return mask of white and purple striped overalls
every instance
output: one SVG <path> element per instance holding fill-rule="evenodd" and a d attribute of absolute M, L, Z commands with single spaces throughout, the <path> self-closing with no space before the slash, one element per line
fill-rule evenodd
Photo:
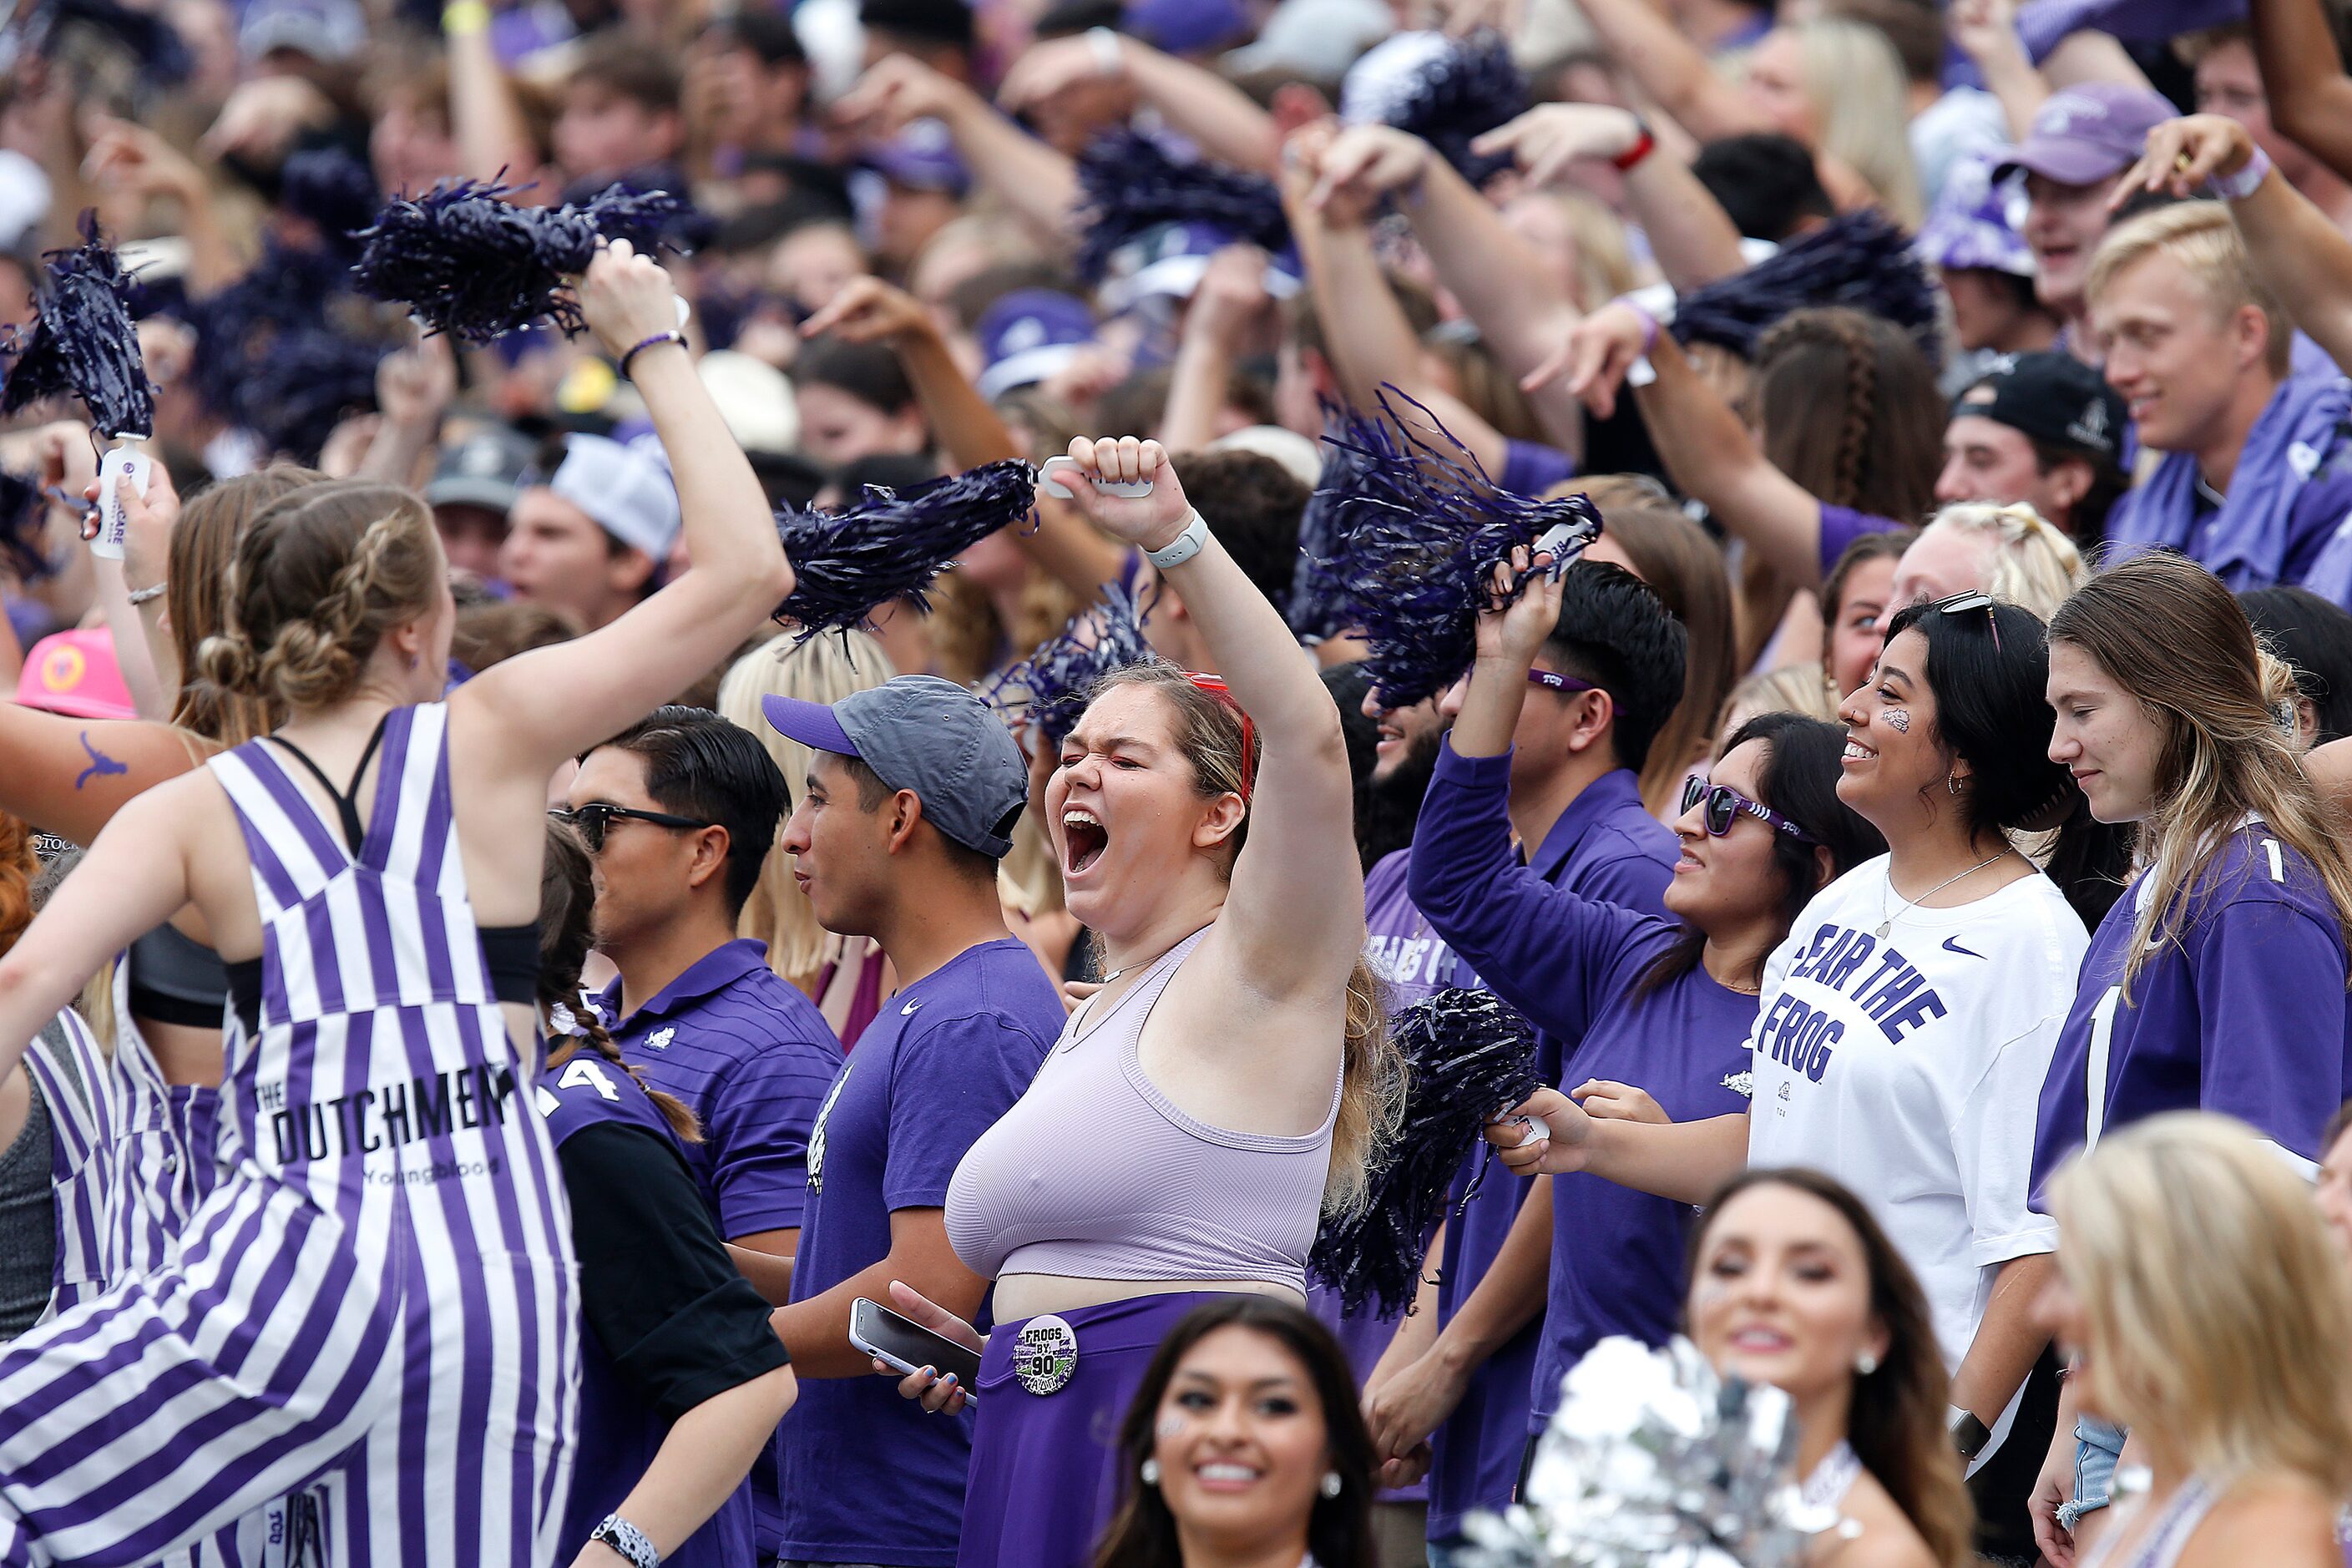
<path fill-rule="evenodd" d="M 551 1141 L 528 1092 L 532 1059 L 515 1051 L 493 994 L 467 892 L 449 799 L 445 708 L 428 704 L 387 714 L 373 813 L 354 853 L 265 742 L 248 742 L 210 763 L 240 818 L 264 931 L 258 1029 L 231 1029 L 218 1117 L 222 1179 L 194 1214 L 173 1258 L 33 1330 L 0 1354 L 0 1564 L 65 1563 L 133 1568 L 209 1536 L 300 1488 L 311 1494 L 324 1561 L 338 1567 L 529 1568 L 552 1561 L 568 1478 L 578 1383 L 578 1314 L 563 1189 Z"/>

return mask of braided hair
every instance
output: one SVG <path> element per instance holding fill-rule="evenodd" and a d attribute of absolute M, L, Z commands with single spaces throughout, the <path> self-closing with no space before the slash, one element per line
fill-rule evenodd
<path fill-rule="evenodd" d="M 1762 445 L 1772 464 L 1823 503 L 1908 523 L 1932 505 L 1947 412 L 1937 388 L 1933 368 L 1909 334 L 1891 321 L 1853 309 L 1838 307 L 1795 310 L 1767 331 L 1758 342 L 1753 395 Z M 1822 387 L 1837 387 L 1843 395 L 1821 398 Z"/>
<path fill-rule="evenodd" d="M 541 1012 L 551 1020 L 547 1067 L 559 1068 L 583 1047 L 635 1079 L 682 1142 L 699 1143 L 702 1136 L 694 1111 L 681 1100 L 647 1084 L 636 1068 L 625 1060 L 597 1014 L 584 1004 L 581 972 L 593 942 L 593 914 L 594 898 L 591 858 L 574 832 L 563 823 L 548 820 L 540 904 L 541 962 L 536 1000 Z M 567 1033 L 562 1026 L 567 1016 L 572 1026 Z"/>
<path fill-rule="evenodd" d="M 428 610 L 443 589 L 446 571 L 430 513 L 417 496 L 400 487 L 359 480 L 331 480 L 294 488 L 260 510 L 237 541 L 230 562 L 228 627 L 198 646 L 196 673 L 227 693 L 274 700 L 291 710 L 324 708 L 352 695 L 378 644 L 391 629 Z"/>

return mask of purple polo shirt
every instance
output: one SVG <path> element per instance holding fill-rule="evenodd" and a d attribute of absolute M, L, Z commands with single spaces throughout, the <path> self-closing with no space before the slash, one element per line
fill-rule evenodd
<path fill-rule="evenodd" d="M 1495 483 L 1501 490 L 1533 499 L 1554 485 L 1577 476 L 1576 460 L 1564 452 L 1548 446 L 1515 439 L 1506 439 L 1506 458 Z"/>
<path fill-rule="evenodd" d="M 1522 872 L 1511 846 L 1507 785 L 1499 769 L 1472 779 L 1442 771 L 1423 804 L 1414 844 L 1416 889 L 1442 909 L 1478 907 L 1475 935 L 1463 935 L 1465 961 L 1477 964 L 1493 989 L 1562 1049 L 1562 1089 L 1596 1076 L 1642 1087 L 1678 1122 L 1743 1112 L 1751 1058 L 1746 1046 L 1759 998 L 1725 988 L 1696 964 L 1654 990 L 1640 984 L 1655 963 L 1680 944 L 1685 928 L 1675 921 L 1586 898 Z M 1618 1333 L 1663 1345 L 1681 1318 L 1685 1248 L 1692 1208 L 1586 1174 L 1553 1178 L 1554 1242 L 1526 1434 L 1539 1431 L 1556 1407 L 1560 1378 L 1601 1339 Z"/>
<path fill-rule="evenodd" d="M 1825 581 L 1845 552 L 1855 541 L 1867 535 L 1904 527 L 1893 520 L 1824 502 L 1820 505 L 1819 545 L 1821 574 Z"/>
<path fill-rule="evenodd" d="M 617 979 L 595 1003 L 618 1045 L 653 1088 L 674 1095 L 696 1112 L 704 1141 L 686 1147 L 687 1163 L 708 1198 L 726 1239 L 803 1226 L 811 1126 L 843 1056 L 836 1039 L 814 1003 L 766 967 L 764 942 L 740 939 L 713 949 L 625 1019 L 616 1022 L 622 997 Z"/>
<path fill-rule="evenodd" d="M 1646 812 L 1633 772 L 1619 768 L 1592 782 L 1570 803 L 1527 865 L 1508 868 L 1508 881 L 1548 884 L 1591 899 L 1663 917 L 1662 897 L 1679 851 L 1672 833 Z M 1531 1384 L 1541 1339 L 1541 1323 L 1531 1323 L 1490 1358 L 1438 1436 L 1431 1478 L 1430 1539 L 1458 1535 L 1463 1517 L 1472 1509 L 1498 1509 L 1508 1502 L 1525 1449 Z M 1496 883 L 1467 889 L 1447 875 L 1424 834 L 1444 795 L 1466 785 L 1507 794 L 1510 754 L 1470 759 L 1454 752 L 1449 737 L 1443 745 L 1408 861 L 1410 895 L 1436 931 L 1453 944 L 1465 984 L 1475 952 L 1496 952 L 1504 934 Z M 1462 1212 L 1449 1219 L 1440 1275 L 1440 1321 L 1447 1321 L 1498 1254 L 1528 1187 L 1489 1171 Z M 1549 1083 L 1561 1076 L 1562 1041 L 1538 1026 L 1538 1070 Z M 1475 1151 L 1456 1184 L 1455 1207 L 1482 1158 Z"/>
<path fill-rule="evenodd" d="M 953 1173 L 968 1149 L 1024 1091 L 1066 1021 L 1060 997 L 1027 946 L 1009 937 L 970 949 L 886 1001 L 827 1092 L 810 1149 L 807 1205 L 792 1291 L 794 1302 L 818 1296 L 887 1256 L 893 1210 L 943 1207 Z M 776 1490 L 782 1503 L 772 1540 L 762 1518 L 762 1547 L 789 1561 L 892 1564 L 896 1568 L 952 1568 L 956 1559 L 971 1449 L 971 1418 L 931 1416 L 878 1376 L 803 1380 L 798 1403 L 782 1427 Z"/>
<path fill-rule="evenodd" d="M 2195 879 L 2186 921 L 2174 940 L 2147 953 L 2126 999 L 2120 983 L 2137 912 L 2140 883 L 2117 900 L 2095 932 L 2082 965 L 2079 991 L 2059 1038 L 2041 1098 L 2032 1173 L 2035 1208 L 2046 1211 L 2044 1185 L 2064 1158 L 2099 1133 L 2170 1110 L 2204 1110 L 2233 1115 L 2305 1162 L 2317 1163 L 2324 1126 L 2352 1089 L 2352 1013 L 2346 992 L 2347 955 L 2332 903 L 2312 865 L 2256 822 L 2236 833 Z"/>

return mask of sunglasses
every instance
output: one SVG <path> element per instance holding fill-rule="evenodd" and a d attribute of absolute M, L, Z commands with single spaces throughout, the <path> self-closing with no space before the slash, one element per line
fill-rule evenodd
<path fill-rule="evenodd" d="M 1997 618 L 1993 613 L 1995 602 L 1991 595 L 1981 591 L 1964 591 L 1934 603 L 1929 607 L 1935 612 L 1948 616 L 1981 610 L 1986 613 L 1988 624 L 1997 652 L 2000 647 Z"/>
<path fill-rule="evenodd" d="M 681 816 L 627 807 L 599 802 L 574 808 L 550 808 L 547 816 L 573 828 L 578 833 L 585 848 L 593 855 L 601 853 L 611 825 L 617 820 L 635 820 L 678 830 L 698 830 L 719 825 Z"/>
<path fill-rule="evenodd" d="M 1254 746 L 1255 729 L 1252 719 L 1231 696 L 1226 681 L 1220 675 L 1185 671 L 1184 678 L 1197 689 L 1212 694 L 1234 710 L 1241 721 L 1241 777 L 1239 793 L 1245 803 L 1252 798 L 1255 763 Z"/>
<path fill-rule="evenodd" d="M 1799 825 L 1725 784 L 1710 784 L 1696 776 L 1685 781 L 1681 811 L 1685 815 L 1704 802 L 1702 824 L 1708 837 L 1718 837 L 1727 835 L 1739 815 L 1750 815 L 1772 828 L 1806 844 L 1819 844 L 1816 838 Z"/>

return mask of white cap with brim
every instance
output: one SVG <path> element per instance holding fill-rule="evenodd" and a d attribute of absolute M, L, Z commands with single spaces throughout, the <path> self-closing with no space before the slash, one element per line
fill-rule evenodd
<path fill-rule="evenodd" d="M 1211 258 L 1206 254 L 1176 254 L 1160 258 L 1129 273 L 1107 279 L 1097 292 L 1104 308 L 1113 314 L 1122 313 L 1146 300 L 1156 298 L 1190 300 L 1203 278 Z M 1299 277 L 1270 263 L 1264 272 L 1263 284 L 1270 297 L 1280 301 L 1297 296 L 1302 285 Z"/>
<path fill-rule="evenodd" d="M 736 351 L 720 350 L 706 353 L 697 363 L 697 372 L 739 445 L 748 452 L 780 454 L 794 451 L 799 446 L 801 426 L 793 384 L 784 374 L 764 361 Z"/>
<path fill-rule="evenodd" d="M 1071 364 L 1087 345 L 1081 343 L 1046 343 L 1014 353 L 986 365 L 974 383 L 982 396 L 992 401 L 1008 392 L 1049 380 Z"/>
<path fill-rule="evenodd" d="M 555 494 L 580 509 L 614 538 L 659 563 L 668 556 L 682 526 L 676 486 L 656 460 L 604 437 L 581 434 L 568 437 L 565 457 L 547 484 Z"/>

